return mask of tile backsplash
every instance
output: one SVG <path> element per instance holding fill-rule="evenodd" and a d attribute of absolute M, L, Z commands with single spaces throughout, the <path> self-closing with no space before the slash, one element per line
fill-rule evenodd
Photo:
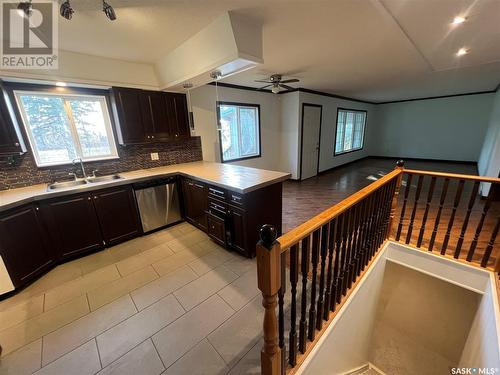
<path fill-rule="evenodd" d="M 118 146 L 119 159 L 93 162 L 85 162 L 86 173 L 91 174 L 93 170 L 98 170 L 98 175 L 106 175 L 128 171 L 169 165 L 202 160 L 201 137 L 192 137 L 186 140 L 138 145 Z M 25 154 L 13 157 L 14 159 L 4 156 L 0 156 L 0 190 L 3 190 L 68 179 L 68 173 L 73 172 L 81 177 L 80 166 L 68 165 L 38 168 L 30 151 Z M 151 153 L 158 153 L 159 160 L 151 160 Z"/>

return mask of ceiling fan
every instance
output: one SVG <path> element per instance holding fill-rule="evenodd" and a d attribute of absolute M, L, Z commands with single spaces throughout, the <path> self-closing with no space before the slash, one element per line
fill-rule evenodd
<path fill-rule="evenodd" d="M 298 79 L 294 79 L 282 80 L 282 75 L 278 74 L 274 74 L 270 76 L 268 80 L 255 80 L 255 82 L 267 83 L 269 84 L 259 88 L 258 90 L 262 90 L 267 88 L 271 86 L 271 91 L 276 94 L 279 93 L 281 88 L 285 89 L 286 90 L 294 90 L 294 88 L 290 86 L 287 85 L 287 83 L 292 83 L 301 81 Z"/>

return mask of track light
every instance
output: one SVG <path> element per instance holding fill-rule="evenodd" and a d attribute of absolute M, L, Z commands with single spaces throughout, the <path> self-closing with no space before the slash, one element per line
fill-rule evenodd
<path fill-rule="evenodd" d="M 117 18 L 114 10 L 112 6 L 107 3 L 103 0 L 103 12 L 106 14 L 107 18 L 113 21 Z"/>
<path fill-rule="evenodd" d="M 69 0 L 65 0 L 61 5 L 60 10 L 60 15 L 64 18 L 68 20 L 71 20 L 74 13 L 74 11 L 70 4 Z"/>
<path fill-rule="evenodd" d="M 29 1 L 23 1 L 18 4 L 17 8 L 20 15 L 23 16 L 30 17 L 32 13 L 33 8 L 32 5 L 32 0 L 27 0 Z"/>

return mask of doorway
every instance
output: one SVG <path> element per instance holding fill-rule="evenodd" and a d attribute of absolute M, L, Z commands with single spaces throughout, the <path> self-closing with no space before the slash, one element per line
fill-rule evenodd
<path fill-rule="evenodd" d="M 302 108 L 301 144 L 300 175 L 300 181 L 317 175 L 319 170 L 320 142 L 322 115 L 322 105 L 303 103 Z"/>

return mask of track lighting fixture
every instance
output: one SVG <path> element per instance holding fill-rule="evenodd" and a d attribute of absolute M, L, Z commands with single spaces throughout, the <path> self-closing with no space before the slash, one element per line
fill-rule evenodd
<path fill-rule="evenodd" d="M 103 12 L 106 14 L 107 18 L 113 21 L 117 18 L 114 10 L 113 7 L 104 0 L 103 1 Z"/>
<path fill-rule="evenodd" d="M 26 0 L 28 1 L 23 1 L 18 4 L 17 8 L 19 13 L 23 16 L 30 17 L 32 13 L 32 0 Z"/>
<path fill-rule="evenodd" d="M 70 4 L 69 0 L 65 0 L 61 5 L 60 10 L 60 15 L 64 18 L 71 21 L 74 11 Z"/>

